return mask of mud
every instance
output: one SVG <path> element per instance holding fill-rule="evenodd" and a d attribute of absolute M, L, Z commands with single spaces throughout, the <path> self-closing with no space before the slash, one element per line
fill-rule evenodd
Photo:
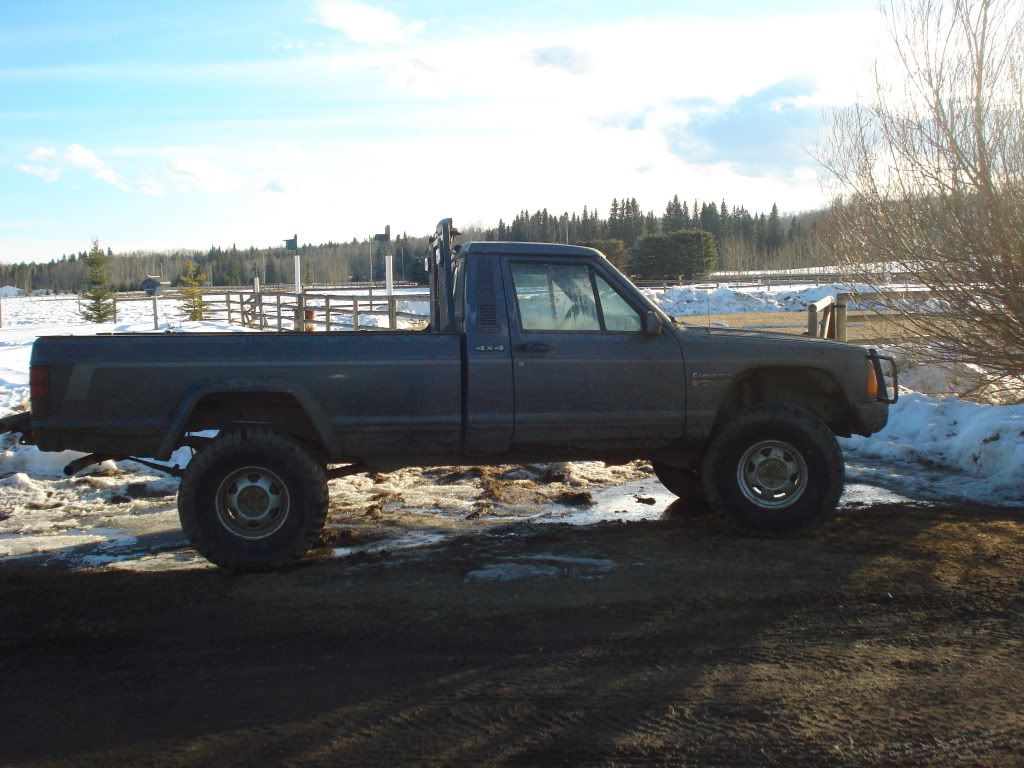
<path fill-rule="evenodd" d="M 210 569 L 121 572 L 7 561 L 0 568 L 0 766 L 493 765 L 1020 765 L 1024 751 L 1024 523 L 1018 512 L 962 505 L 874 504 L 843 510 L 835 520 L 807 539 L 780 542 L 737 537 L 709 515 L 693 515 L 675 504 L 659 520 L 574 527 L 508 522 L 407 550 L 384 548 L 345 558 L 314 558 L 281 574 L 234 576 Z M 329 544 L 342 546 L 360 537 L 340 520 Z"/>

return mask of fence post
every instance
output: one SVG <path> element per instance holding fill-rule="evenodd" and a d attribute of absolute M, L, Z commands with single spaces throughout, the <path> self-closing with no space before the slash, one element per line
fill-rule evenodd
<path fill-rule="evenodd" d="M 115 294 L 113 301 L 113 319 L 115 323 L 118 322 L 117 307 L 117 299 Z"/>
<path fill-rule="evenodd" d="M 276 296 L 276 307 L 277 325 L 277 329 L 279 333 L 283 332 L 282 314 L 281 307 L 281 295 L 279 292 Z"/>
<path fill-rule="evenodd" d="M 305 332 L 305 297 L 304 293 L 298 293 L 296 296 L 296 305 L 294 326 L 294 330 L 298 332 Z"/>
<path fill-rule="evenodd" d="M 263 298 L 261 293 L 256 293 L 257 305 L 257 310 L 259 322 L 259 327 L 261 330 L 265 328 L 267 324 L 266 323 L 263 304 Z M 256 278 L 256 279 L 258 283 L 258 278 Z"/>
<path fill-rule="evenodd" d="M 226 300 L 227 314 L 227 320 L 229 325 L 233 324 L 232 311 L 231 299 L 231 295 L 230 291 L 226 291 L 225 296 Z"/>
<path fill-rule="evenodd" d="M 159 330 L 158 309 L 157 298 L 155 294 L 152 298 L 153 326 L 154 330 Z"/>
<path fill-rule="evenodd" d="M 328 295 L 325 299 L 325 332 L 331 332 L 331 300 Z"/>
<path fill-rule="evenodd" d="M 397 327 L 396 302 L 394 296 L 393 265 L 393 254 L 389 253 L 385 255 L 386 278 L 386 292 L 388 303 L 389 328 L 394 331 Z"/>
<path fill-rule="evenodd" d="M 836 339 L 844 342 L 848 341 L 847 322 L 847 306 L 849 295 L 845 293 L 841 293 L 836 295 Z"/>
<path fill-rule="evenodd" d="M 358 299 L 353 297 L 352 301 L 353 309 L 353 330 L 359 330 L 360 327 L 359 322 L 359 308 Z"/>
<path fill-rule="evenodd" d="M 813 303 L 808 305 L 807 310 L 807 336 L 814 337 L 818 336 L 818 311 L 816 306 Z"/>

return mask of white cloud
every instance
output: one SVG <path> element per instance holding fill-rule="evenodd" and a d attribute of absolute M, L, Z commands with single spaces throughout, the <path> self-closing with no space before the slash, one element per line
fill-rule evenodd
<path fill-rule="evenodd" d="M 105 166 L 104 162 L 94 153 L 79 144 L 72 144 L 65 149 L 63 155 L 64 161 L 75 167 L 96 171 L 103 169 Z"/>
<path fill-rule="evenodd" d="M 35 176 L 51 183 L 58 180 L 61 172 L 59 168 L 22 163 L 14 166 L 16 170 L 31 175 Z"/>
<path fill-rule="evenodd" d="M 111 168 L 95 153 L 78 144 L 72 144 L 65 148 L 62 157 L 63 161 L 70 166 L 92 172 L 93 177 L 125 192 L 131 191 L 131 187 L 121 174 Z"/>
<path fill-rule="evenodd" d="M 94 177 L 124 191 L 130 191 L 130 187 L 120 174 L 108 167 L 102 167 L 94 171 Z"/>
<path fill-rule="evenodd" d="M 365 44 L 380 44 L 401 42 L 419 33 L 424 27 L 422 22 L 405 22 L 398 16 L 390 11 L 360 2 L 340 2 L 336 0 L 323 0 L 317 6 L 317 18 L 321 24 L 342 33 L 352 41 Z"/>
<path fill-rule="evenodd" d="M 45 147 L 41 146 L 32 151 L 29 156 L 29 160 L 33 162 L 43 162 L 55 160 L 57 157 L 57 150 L 52 147 Z"/>
<path fill-rule="evenodd" d="M 226 169 L 204 158 L 191 156 L 181 156 L 169 160 L 167 165 L 171 174 L 177 182 L 180 190 L 186 192 L 197 190 L 208 193 L 222 193 L 231 190 L 236 184 L 237 180 L 234 174 Z"/>

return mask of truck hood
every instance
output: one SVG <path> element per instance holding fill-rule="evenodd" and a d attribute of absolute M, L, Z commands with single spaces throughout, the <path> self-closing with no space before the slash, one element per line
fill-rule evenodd
<path fill-rule="evenodd" d="M 677 324 L 673 327 L 684 339 L 692 339 L 697 336 L 720 340 L 731 339 L 744 340 L 751 343 L 784 344 L 790 349 L 813 350 L 821 352 L 826 349 L 835 350 L 848 350 L 852 347 L 858 349 L 858 354 L 863 353 L 857 346 L 845 342 L 773 331 L 731 328 L 683 326 Z"/>

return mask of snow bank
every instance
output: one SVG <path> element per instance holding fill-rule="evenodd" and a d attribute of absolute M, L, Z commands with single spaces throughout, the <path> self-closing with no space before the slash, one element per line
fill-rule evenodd
<path fill-rule="evenodd" d="M 691 316 L 705 314 L 731 314 L 751 312 L 789 312 L 806 310 L 807 306 L 828 296 L 840 293 L 869 293 L 873 290 L 868 285 L 856 284 L 825 284 L 811 285 L 780 286 L 774 290 L 755 287 L 731 287 L 727 285 L 706 286 L 676 286 L 661 290 L 655 289 L 643 289 L 644 293 L 671 316 Z M 861 308 L 861 304 L 855 302 L 851 308 Z"/>
<path fill-rule="evenodd" d="M 1024 505 L 1024 489 L 1020 480 L 1024 475 L 1024 405 L 982 405 L 950 397 L 939 399 L 906 390 L 891 409 L 889 423 L 882 431 L 867 438 L 856 436 L 841 441 L 846 456 L 919 463 L 928 466 L 953 470 L 986 480 L 990 496 L 1013 505 Z"/>

